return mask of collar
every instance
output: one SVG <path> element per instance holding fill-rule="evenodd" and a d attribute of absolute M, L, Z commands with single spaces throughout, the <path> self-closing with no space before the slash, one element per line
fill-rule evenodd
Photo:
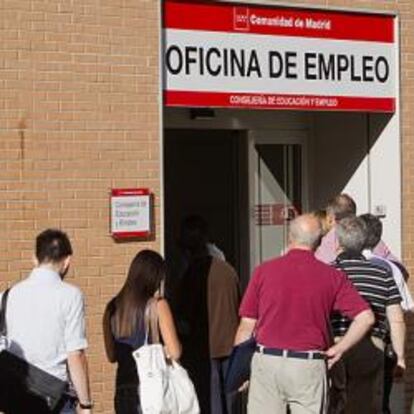
<path fill-rule="evenodd" d="M 287 253 L 288 256 L 299 256 L 310 257 L 314 257 L 314 252 L 310 250 L 308 250 L 297 248 L 291 248 Z"/>
<path fill-rule="evenodd" d="M 56 272 L 52 270 L 45 267 L 37 267 L 32 270 L 32 271 L 28 279 L 33 282 L 40 283 L 52 283 L 61 282 L 62 280 L 59 274 Z"/>
<path fill-rule="evenodd" d="M 361 260 L 365 261 L 367 260 L 363 255 L 361 252 L 345 251 L 338 255 L 336 261 L 349 260 Z"/>

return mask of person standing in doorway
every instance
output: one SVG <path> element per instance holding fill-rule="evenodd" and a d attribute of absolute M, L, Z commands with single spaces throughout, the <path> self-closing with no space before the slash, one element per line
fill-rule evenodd
<path fill-rule="evenodd" d="M 238 323 L 239 289 L 238 278 L 235 271 L 229 264 L 218 258 L 212 256 L 209 252 L 208 245 L 207 226 L 203 218 L 196 216 L 191 216 L 184 220 L 180 238 L 180 243 L 188 259 L 188 267 L 184 274 L 178 291 L 177 310 L 179 329 L 183 344 L 182 364 L 188 371 L 194 383 L 198 397 L 202 414 L 230 414 L 232 399 L 224 394 L 224 380 L 229 356 L 232 350 L 234 337 Z"/>
<path fill-rule="evenodd" d="M 146 334 L 145 314 L 148 306 L 155 302 L 158 315 L 159 327 L 161 338 L 165 346 L 167 356 L 175 360 L 179 359 L 181 352 L 181 346 L 178 339 L 172 315 L 168 303 L 162 296 L 162 288 L 166 273 L 166 266 L 162 257 L 156 252 L 149 250 L 144 250 L 137 254 L 131 263 L 125 284 L 115 298 L 110 301 L 105 310 L 103 328 L 106 353 L 108 360 L 112 363 L 117 363 L 115 406 L 115 414 L 140 414 L 141 410 L 138 393 L 139 381 L 135 362 L 132 355 L 135 350 L 144 345 Z"/>
<path fill-rule="evenodd" d="M 374 316 L 369 307 L 343 273 L 321 262 L 314 257 L 314 251 L 319 243 L 321 232 L 320 222 L 313 214 L 299 216 L 289 223 L 289 251 L 283 256 L 266 262 L 256 268 L 243 298 L 240 310 L 241 320 L 235 340 L 236 345 L 255 335 L 258 346 L 253 358 L 249 392 L 248 414 L 262 414 L 285 413 L 288 408 L 291 414 L 326 414 L 328 401 L 327 366 L 332 366 L 354 345 L 366 334 L 374 322 Z M 332 346 L 329 328 L 330 315 L 335 310 L 342 312 L 353 320 L 351 327 L 341 341 Z"/>
<path fill-rule="evenodd" d="M 339 247 L 336 231 L 336 226 L 342 219 L 350 217 L 355 217 L 357 208 L 355 201 L 347 194 L 343 193 L 336 196 L 331 200 L 329 202 L 326 209 L 328 225 L 330 229 L 328 233 L 322 238 L 321 243 L 316 252 L 316 257 L 325 263 L 330 264 L 336 259 Z M 383 241 L 380 241 L 375 248 L 374 253 L 379 256 L 391 260 L 398 261 Z"/>
<path fill-rule="evenodd" d="M 72 254 L 72 247 L 67 235 L 60 230 L 48 229 L 39 234 L 36 239 L 35 254 L 36 266 L 25 280 L 16 284 L 9 290 L 6 317 L 8 342 L 10 343 L 9 351 L 22 359 L 62 381 L 72 382 L 77 395 L 79 414 L 91 414 L 93 405 L 90 392 L 86 354 L 87 342 L 85 334 L 84 302 L 82 292 L 76 287 L 64 281 L 70 265 Z M 8 382 L 0 385 L 0 400 L 7 405 L 0 410 L 8 414 L 24 414 L 28 413 L 45 414 L 74 414 L 77 402 L 70 394 L 64 395 L 58 407 L 52 411 L 45 406 L 44 401 L 23 389 Z"/>
<path fill-rule="evenodd" d="M 327 214 L 326 210 L 317 210 L 312 213 L 315 217 L 319 219 L 321 225 L 322 233 L 322 237 L 323 237 L 330 231 L 332 226 Z"/>

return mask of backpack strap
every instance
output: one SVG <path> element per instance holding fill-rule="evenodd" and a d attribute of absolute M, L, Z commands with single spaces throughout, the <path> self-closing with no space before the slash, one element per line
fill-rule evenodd
<path fill-rule="evenodd" d="M 10 288 L 3 293 L 0 308 L 0 336 L 7 336 L 7 330 L 6 317 L 7 305 L 8 297 L 10 290 Z"/>

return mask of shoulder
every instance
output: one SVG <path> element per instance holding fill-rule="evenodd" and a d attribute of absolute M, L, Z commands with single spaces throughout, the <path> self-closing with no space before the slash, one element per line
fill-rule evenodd
<path fill-rule="evenodd" d="M 335 227 L 333 227 L 322 237 L 320 246 L 323 246 L 327 244 L 334 243 L 336 240 L 336 231 Z"/>
<path fill-rule="evenodd" d="M 274 258 L 264 261 L 263 263 L 256 267 L 255 271 L 259 272 L 257 273 L 262 273 L 269 270 L 273 270 L 273 269 L 283 265 L 284 264 L 286 260 L 286 256 L 282 256 Z"/>
<path fill-rule="evenodd" d="M 168 302 L 165 298 L 157 298 L 155 301 L 156 307 L 158 312 L 161 317 L 167 315 L 171 314 L 171 309 Z"/>
<path fill-rule="evenodd" d="M 315 269 L 318 275 L 326 280 L 328 284 L 331 283 L 335 285 L 340 285 L 344 282 L 348 280 L 348 277 L 346 272 L 342 265 L 340 261 L 335 261 L 330 264 L 327 264 L 317 260 L 318 263 L 315 265 Z"/>
<path fill-rule="evenodd" d="M 387 260 L 383 258 L 381 258 L 377 256 L 371 256 L 373 257 L 369 258 L 370 263 L 381 267 L 386 270 L 392 271 L 392 267 L 391 263 Z"/>
<path fill-rule="evenodd" d="M 355 277 L 356 276 L 361 277 L 366 276 L 372 278 L 392 278 L 392 274 L 390 269 L 385 268 L 382 264 L 372 262 L 371 260 L 365 259 L 349 259 L 345 260 L 339 260 L 337 263 L 337 267 L 351 277 Z M 370 279 L 371 282 L 375 279 Z"/>
<path fill-rule="evenodd" d="M 8 291 L 8 298 L 9 302 L 11 298 L 15 299 L 20 297 L 20 293 L 26 291 L 26 286 L 29 286 L 26 279 L 23 280 L 18 282 L 9 287 L 0 293 L 0 302 L 2 299 L 4 294 Z"/>
<path fill-rule="evenodd" d="M 280 270 L 284 269 L 284 265 L 285 257 L 281 255 L 281 257 L 274 258 L 266 261 L 257 266 L 254 270 L 251 280 L 254 283 L 261 283 L 270 278 L 274 275 Z"/>
<path fill-rule="evenodd" d="M 390 265 L 385 261 L 379 260 L 381 261 L 373 261 L 369 260 L 363 261 L 361 260 L 359 264 L 359 265 L 367 270 L 367 272 L 371 272 L 384 277 L 392 277 L 392 269 Z"/>
<path fill-rule="evenodd" d="M 213 271 L 220 271 L 220 273 L 231 278 L 237 278 L 237 273 L 235 269 L 229 263 L 218 258 L 213 257 L 212 260 L 212 267 Z"/>
<path fill-rule="evenodd" d="M 343 269 L 334 267 L 331 267 L 327 273 L 331 279 L 339 283 L 343 282 L 348 280 L 348 277 L 346 273 Z"/>
<path fill-rule="evenodd" d="M 65 281 L 62 281 L 61 288 L 63 290 L 69 295 L 79 296 L 83 296 L 83 294 L 80 288 L 79 287 Z"/>
<path fill-rule="evenodd" d="M 62 296 L 64 301 L 68 304 L 72 304 L 83 303 L 84 301 L 84 295 L 80 288 L 67 282 L 62 281 L 60 288 L 60 292 Z"/>
<path fill-rule="evenodd" d="M 154 301 L 154 302 L 158 308 L 162 308 L 169 307 L 169 305 L 167 299 L 163 297 L 159 297 L 152 300 Z"/>

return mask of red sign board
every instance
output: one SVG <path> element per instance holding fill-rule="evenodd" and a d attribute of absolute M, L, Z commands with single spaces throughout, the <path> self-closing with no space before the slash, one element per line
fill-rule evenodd
<path fill-rule="evenodd" d="M 296 109 L 394 112 L 398 71 L 396 64 L 395 18 L 391 16 L 360 13 L 309 10 L 294 8 L 266 6 L 242 6 L 229 3 L 200 1 L 166 0 L 164 14 L 165 103 L 170 106 L 253 108 L 266 109 Z"/>
<path fill-rule="evenodd" d="M 129 238 L 149 238 L 152 232 L 152 196 L 149 189 L 113 189 L 111 193 L 111 232 L 113 236 L 118 239 Z"/>

